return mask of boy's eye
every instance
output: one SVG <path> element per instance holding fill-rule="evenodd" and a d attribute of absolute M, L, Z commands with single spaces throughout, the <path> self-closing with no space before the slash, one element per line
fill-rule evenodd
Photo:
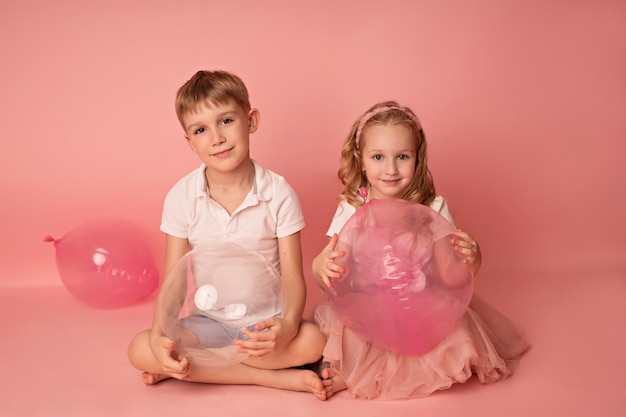
<path fill-rule="evenodd" d="M 221 126 L 222 125 L 229 124 L 233 122 L 233 119 L 229 118 L 225 118 L 220 121 Z"/>
<path fill-rule="evenodd" d="M 205 129 L 204 127 L 201 127 L 194 130 L 194 134 L 197 135 L 202 133 L 206 130 Z"/>

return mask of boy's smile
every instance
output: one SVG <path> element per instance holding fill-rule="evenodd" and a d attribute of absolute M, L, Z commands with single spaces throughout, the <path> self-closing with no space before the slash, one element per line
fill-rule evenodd
<path fill-rule="evenodd" d="M 220 158 L 224 158 L 228 157 L 229 153 L 235 148 L 233 147 L 229 147 L 231 148 L 212 154 L 213 157 Z"/>

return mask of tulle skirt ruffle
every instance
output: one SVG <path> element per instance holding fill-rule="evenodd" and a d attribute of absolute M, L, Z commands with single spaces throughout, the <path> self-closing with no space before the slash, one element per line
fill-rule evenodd
<path fill-rule="evenodd" d="M 354 398 L 386 400 L 403 399 L 427 396 L 435 391 L 449 388 L 456 383 L 464 383 L 474 374 L 483 383 L 492 383 L 508 377 L 512 374 L 522 354 L 529 348 L 529 344 L 521 335 L 515 326 L 503 315 L 480 299 L 474 296 L 467 311 L 450 333 L 436 348 L 421 356 L 401 355 L 367 342 L 345 327 L 328 302 L 321 305 L 315 310 L 315 320 L 328 340 L 324 352 L 324 359 L 346 382 L 350 393 Z"/>

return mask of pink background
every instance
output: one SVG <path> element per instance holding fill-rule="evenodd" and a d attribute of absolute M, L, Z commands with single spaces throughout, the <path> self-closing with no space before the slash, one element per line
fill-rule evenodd
<path fill-rule="evenodd" d="M 458 226 L 474 234 L 483 247 L 484 263 L 476 289 L 511 301 L 507 313 L 520 320 L 535 307 L 509 291 L 523 287 L 525 278 L 547 276 L 555 296 L 566 297 L 571 275 L 593 282 L 616 276 L 623 295 L 626 276 L 626 165 L 626 2 L 615 0 L 584 0 L 352 1 L 149 1 L 56 1 L 0 2 L 1 103 L 0 108 L 0 232 L 0 291 L 23 286 L 60 286 L 53 245 L 41 241 L 48 234 L 58 238 L 87 220 L 106 215 L 124 218 L 141 226 L 151 239 L 161 267 L 164 238 L 158 230 L 163 197 L 176 180 L 200 164 L 185 143 L 172 106 L 176 89 L 198 69 L 224 69 L 240 74 L 250 89 L 252 104 L 261 111 L 261 126 L 252 137 L 252 157 L 286 177 L 301 197 L 307 223 L 303 236 L 305 270 L 310 287 L 309 313 L 321 295 L 310 278 L 310 262 L 321 248 L 340 188 L 336 176 L 340 147 L 354 119 L 373 103 L 392 98 L 411 107 L 421 118 L 429 141 L 431 166 L 439 193 L 447 198 Z"/>
<path fill-rule="evenodd" d="M 340 147 L 354 119 L 372 103 L 393 98 L 412 107 L 422 120 L 429 141 L 432 170 L 440 193 L 448 199 L 458 226 L 476 235 L 485 251 L 485 275 L 513 270 L 598 268 L 610 265 L 626 269 L 626 221 L 626 165 L 626 3 L 617 1 L 417 1 L 363 1 L 359 7 L 343 6 L 341 2 L 313 2 L 297 6 L 289 2 L 203 1 L 13 2 L 1 5 L 0 45 L 2 51 L 0 180 L 3 285 L 59 284 L 52 245 L 41 243 L 46 233 L 58 238 L 88 219 L 109 214 L 136 222 L 154 237 L 156 255 L 161 257 L 163 238 L 158 230 L 163 195 L 175 181 L 200 163 L 185 144 L 172 107 L 175 90 L 198 69 L 227 69 L 240 75 L 249 86 L 252 103 L 262 111 L 261 129 L 252 137 L 252 157 L 285 176 L 300 194 L 307 222 L 303 240 L 308 275 L 309 260 L 321 247 L 340 187 L 335 177 Z"/>

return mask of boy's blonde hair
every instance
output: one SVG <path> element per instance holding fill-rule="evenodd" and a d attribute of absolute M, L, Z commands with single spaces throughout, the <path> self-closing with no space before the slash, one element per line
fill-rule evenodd
<path fill-rule="evenodd" d="M 359 194 L 359 188 L 368 186 L 368 182 L 362 166 L 361 150 L 366 139 L 365 134 L 372 125 L 402 125 L 409 128 L 416 142 L 417 157 L 416 166 L 413 178 L 400 197 L 406 200 L 426 205 L 430 204 L 436 196 L 434 182 L 427 164 L 427 146 L 423 130 L 416 115 L 407 107 L 401 106 L 396 101 L 386 101 L 374 105 L 355 121 L 342 149 L 340 167 L 337 174 L 344 187 L 343 193 L 338 197 L 339 201 L 345 200 L 352 205 L 358 207 L 365 204 Z"/>
<path fill-rule="evenodd" d="M 193 77 L 180 87 L 176 95 L 175 107 L 178 120 L 185 129 L 183 118 L 188 113 L 197 111 L 199 106 L 205 104 L 226 104 L 232 100 L 237 104 L 247 113 L 251 108 L 248 91 L 242 80 L 237 76 L 231 73 L 224 71 L 201 71 L 194 74 Z"/>

